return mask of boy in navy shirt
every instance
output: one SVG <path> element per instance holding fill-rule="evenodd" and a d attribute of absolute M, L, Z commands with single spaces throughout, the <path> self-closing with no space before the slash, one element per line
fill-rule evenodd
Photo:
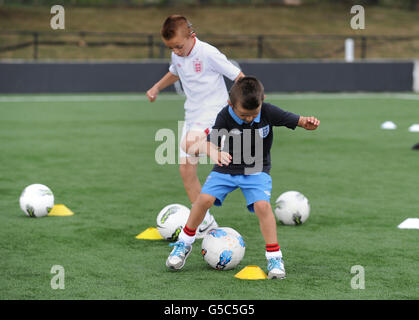
<path fill-rule="evenodd" d="M 285 126 L 293 130 L 298 126 L 310 130 L 315 130 L 321 122 L 314 117 L 304 117 L 283 110 L 270 104 L 264 102 L 264 89 L 260 81 L 253 77 L 245 77 L 238 80 L 231 88 L 229 104 L 220 111 L 206 142 L 201 140 L 189 145 L 187 152 L 193 154 L 206 153 L 215 163 L 214 167 L 206 181 L 197 200 L 193 205 L 187 222 L 176 243 L 170 245 L 174 247 L 166 262 L 166 266 L 173 270 L 181 269 L 192 249 L 192 245 L 195 240 L 196 229 L 202 221 L 206 212 L 213 204 L 221 206 L 227 194 L 238 188 L 242 190 L 247 202 L 247 209 L 258 216 L 261 231 L 265 241 L 266 247 L 265 255 L 268 261 L 268 279 L 285 278 L 285 270 L 280 249 L 277 238 L 276 221 L 270 203 L 272 181 L 269 174 L 271 166 L 270 151 L 273 139 L 272 126 Z"/>

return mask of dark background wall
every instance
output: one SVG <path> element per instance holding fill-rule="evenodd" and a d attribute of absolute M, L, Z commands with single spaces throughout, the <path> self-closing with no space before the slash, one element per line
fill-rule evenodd
<path fill-rule="evenodd" d="M 145 61 L 132 63 L 128 62 L 111 63 L 88 62 L 72 63 L 58 62 L 54 63 L 44 62 L 28 63 L 30 62 L 12 63 L 0 62 L 0 93 L 67 93 L 108 92 L 145 92 L 168 71 L 168 62 Z M 358 91 L 375 92 L 385 91 L 389 92 L 412 91 L 413 83 L 413 62 L 356 62 L 352 63 L 338 62 L 295 62 L 253 61 L 237 61 L 245 74 L 257 76 L 264 84 L 266 92 L 354 92 Z M 175 91 L 173 86 L 165 91 Z"/>

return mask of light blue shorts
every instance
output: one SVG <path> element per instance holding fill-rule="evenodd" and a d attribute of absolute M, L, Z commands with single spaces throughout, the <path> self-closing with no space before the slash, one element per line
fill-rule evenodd
<path fill-rule="evenodd" d="M 217 206 L 221 206 L 224 200 L 228 194 L 238 188 L 240 188 L 247 202 L 247 207 L 249 211 L 254 212 L 253 204 L 257 201 L 264 200 L 270 202 L 272 186 L 272 180 L 270 175 L 264 172 L 250 175 L 235 175 L 225 174 L 213 171 L 212 171 L 207 178 L 205 183 L 202 188 L 201 192 L 215 197 L 216 199 L 214 204 Z"/>

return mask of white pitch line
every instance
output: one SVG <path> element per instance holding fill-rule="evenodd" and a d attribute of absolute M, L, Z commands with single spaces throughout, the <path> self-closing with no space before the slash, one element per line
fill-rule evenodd
<path fill-rule="evenodd" d="M 149 99 L 144 95 L 61 95 L 57 96 L 45 95 L 40 95 L 38 96 L 14 96 L 10 97 L 4 96 L 0 96 L 0 102 L 10 103 L 17 102 L 85 102 L 96 101 L 100 102 L 127 101 L 145 101 Z M 184 97 L 176 95 L 164 95 L 157 98 L 164 101 L 171 100 L 177 101 L 186 99 Z"/>
<path fill-rule="evenodd" d="M 332 93 L 328 94 L 322 93 L 305 93 L 300 94 L 266 94 L 267 99 L 286 100 L 311 100 L 309 99 L 317 100 L 340 99 L 391 99 L 414 100 L 419 100 L 419 94 L 399 93 Z"/>
<path fill-rule="evenodd" d="M 103 102 L 126 101 L 146 101 L 149 99 L 144 95 L 133 95 L 129 94 L 123 95 L 84 95 L 76 94 L 74 95 L 50 95 L 6 96 L 0 96 L 0 103 L 28 102 L 88 102 L 92 101 Z M 419 100 L 419 94 L 401 93 L 329 93 L 308 93 L 292 94 L 267 94 L 267 101 L 272 100 L 318 100 L 341 99 L 389 99 L 412 100 Z M 185 100 L 185 97 L 177 94 L 162 94 L 157 99 L 161 101 L 181 101 Z"/>

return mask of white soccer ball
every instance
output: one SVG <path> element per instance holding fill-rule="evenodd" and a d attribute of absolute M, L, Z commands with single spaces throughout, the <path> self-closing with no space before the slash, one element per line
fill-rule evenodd
<path fill-rule="evenodd" d="M 308 219 L 310 212 L 310 206 L 308 200 L 302 193 L 295 191 L 287 191 L 278 197 L 275 203 L 275 215 L 278 221 L 283 224 L 288 225 L 299 225 L 303 223 Z"/>
<path fill-rule="evenodd" d="M 181 231 L 186 224 L 190 213 L 190 209 L 184 205 L 178 204 L 170 204 L 163 208 L 159 213 L 157 217 L 157 228 L 162 237 L 168 240 L 172 241 L 176 241 Z"/>
<path fill-rule="evenodd" d="M 240 263 L 244 256 L 245 252 L 245 243 L 241 235 L 234 229 L 226 227 L 219 227 L 209 230 L 205 236 L 202 242 L 202 248 L 201 252 L 205 261 L 213 268 L 217 270 L 229 270 L 235 268 Z"/>
<path fill-rule="evenodd" d="M 21 210 L 30 217 L 42 217 L 47 215 L 52 209 L 54 205 L 54 196 L 51 190 L 47 186 L 40 184 L 33 184 L 26 187 L 21 194 L 19 201 Z"/>

